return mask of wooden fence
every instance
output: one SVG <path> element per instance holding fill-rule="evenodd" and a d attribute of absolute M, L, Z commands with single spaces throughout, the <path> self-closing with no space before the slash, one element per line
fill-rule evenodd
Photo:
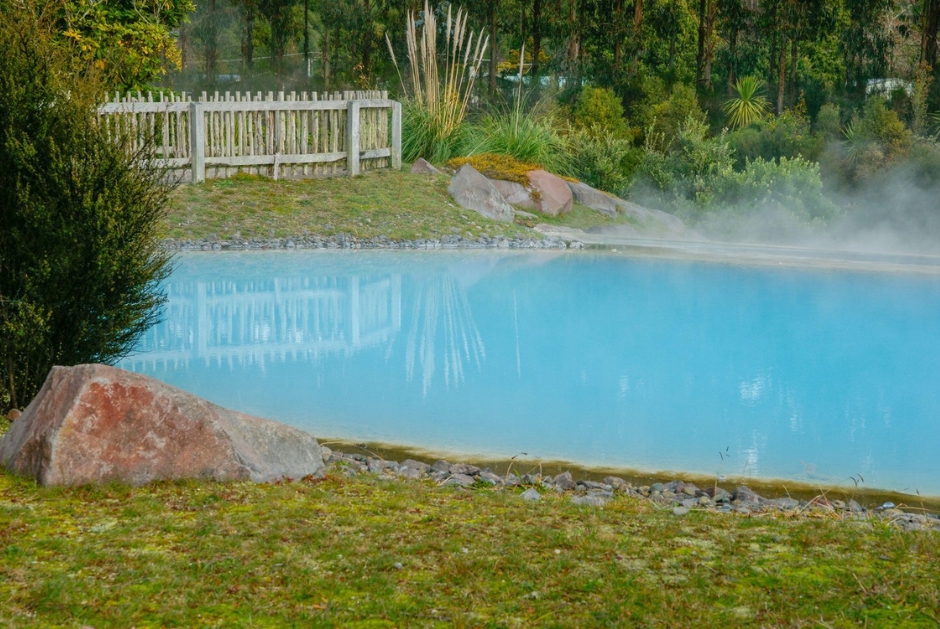
<path fill-rule="evenodd" d="M 365 170 L 401 167 L 401 104 L 387 98 L 387 92 L 337 92 L 320 96 L 315 93 L 214 93 L 193 101 L 190 95 L 136 94 L 116 97 L 99 108 L 99 119 L 114 136 L 128 139 L 133 151 L 151 140 L 155 146 L 157 163 L 174 171 L 183 181 L 201 182 L 208 178 L 224 178 L 240 172 L 290 178 L 344 175 L 356 175 Z"/>

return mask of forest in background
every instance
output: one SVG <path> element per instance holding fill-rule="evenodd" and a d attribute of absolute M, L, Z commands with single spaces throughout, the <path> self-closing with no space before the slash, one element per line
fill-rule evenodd
<path fill-rule="evenodd" d="M 540 164 L 605 190 L 678 213 L 708 234 L 782 241 L 867 232 L 866 239 L 890 247 L 933 249 L 940 231 L 935 185 L 940 178 L 940 81 L 936 80 L 940 0 L 470 0 L 462 4 L 470 29 L 489 39 L 467 105 L 466 119 L 446 138 L 422 138 L 408 146 L 409 138 L 432 125 L 414 104 L 415 85 L 407 84 L 406 25 L 419 30 L 429 21 L 420 0 L 196 0 L 105 1 L 73 0 L 64 4 L 63 32 L 110 75 L 115 89 L 163 88 L 178 91 L 229 91 L 385 89 L 405 101 L 406 159 L 424 156 L 439 162 L 484 151 Z M 448 49 L 447 4 L 432 5 L 441 50 Z"/>

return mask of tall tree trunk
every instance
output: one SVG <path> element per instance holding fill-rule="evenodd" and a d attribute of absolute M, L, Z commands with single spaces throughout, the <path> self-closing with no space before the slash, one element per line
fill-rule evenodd
<path fill-rule="evenodd" d="M 634 9 L 633 34 L 634 36 L 634 46 L 635 50 L 633 60 L 632 74 L 635 76 L 638 71 L 638 64 L 642 49 L 641 34 L 641 30 L 643 18 L 643 0 L 635 0 Z"/>
<path fill-rule="evenodd" d="M 330 80 L 331 66 L 330 62 L 331 42 L 330 31 L 328 28 L 324 30 L 322 47 L 321 52 L 321 63 L 324 85 L 324 92 L 329 91 L 330 87 Z"/>
<path fill-rule="evenodd" d="M 699 19 L 698 34 L 698 43 L 696 69 L 696 83 L 701 85 L 704 81 L 705 51 L 706 33 L 706 13 L 708 0 L 699 0 L 699 4 L 698 15 Z"/>
<path fill-rule="evenodd" d="M 569 33 L 569 38 L 567 46 L 566 57 L 568 79 L 573 80 L 577 73 L 577 62 L 580 52 L 579 30 L 577 26 L 578 21 L 577 12 L 577 8 L 579 0 L 569 0 L 568 23 Z"/>
<path fill-rule="evenodd" d="M 776 113 L 779 115 L 783 113 L 784 107 L 785 90 L 786 82 L 786 69 L 787 51 L 785 35 L 781 32 L 780 36 L 779 47 L 778 76 L 777 97 Z"/>
<path fill-rule="evenodd" d="M 926 63 L 932 67 L 936 65 L 937 55 L 937 47 L 938 27 L 940 27 L 940 0 L 924 0 L 924 5 L 922 23 L 921 61 Z"/>
<path fill-rule="evenodd" d="M 243 64 L 245 69 L 249 72 L 253 71 L 253 54 L 254 50 L 253 46 L 254 24 L 255 15 L 251 14 L 246 14 L 243 29 L 242 48 Z"/>
<path fill-rule="evenodd" d="M 488 3 L 489 11 L 489 79 L 488 90 L 490 98 L 494 98 L 496 93 L 498 62 L 498 52 L 497 37 L 498 31 L 497 26 L 498 0 L 492 0 Z"/>
<path fill-rule="evenodd" d="M 728 94 L 731 94 L 737 78 L 736 74 L 737 66 L 736 62 L 738 30 L 734 27 L 729 34 L 729 48 L 727 74 L 727 80 Z"/>
<path fill-rule="evenodd" d="M 706 13 L 707 25 L 705 36 L 705 63 L 703 80 L 705 88 L 710 90 L 712 87 L 712 65 L 714 54 L 714 45 L 713 36 L 716 18 L 717 4 L 717 0 L 708 0 L 708 8 Z"/>
<path fill-rule="evenodd" d="M 539 60 L 541 40 L 541 0 L 533 0 L 532 27 L 532 34 L 533 40 L 531 73 L 537 85 L 538 81 L 539 65 Z"/>
<path fill-rule="evenodd" d="M 583 43 L 586 26 L 587 0 L 580 0 L 579 5 L 578 34 L 578 41 Z M 583 65 L 584 49 L 583 45 L 579 45 L 577 61 L 577 78 L 576 84 L 579 89 L 583 81 Z"/>
<path fill-rule="evenodd" d="M 789 103 L 791 107 L 796 105 L 797 91 L 798 42 L 798 37 L 794 35 L 791 40 L 791 51 L 789 89 Z"/>
<path fill-rule="evenodd" d="M 622 63 L 622 52 L 623 41 L 622 28 L 623 22 L 624 0 L 615 0 L 614 13 L 615 28 L 613 29 L 615 39 L 614 42 L 614 72 L 617 79 L 619 79 Z"/>
<path fill-rule="evenodd" d="M 205 73 L 207 83 L 212 84 L 214 83 L 217 71 L 218 57 L 218 35 L 216 9 L 216 5 L 215 0 L 208 0 L 208 14 L 205 19 L 206 20 L 205 31 Z"/>

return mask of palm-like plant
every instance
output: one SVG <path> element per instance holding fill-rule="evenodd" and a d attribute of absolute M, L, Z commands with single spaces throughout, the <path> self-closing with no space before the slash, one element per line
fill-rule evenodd
<path fill-rule="evenodd" d="M 770 104 L 763 92 L 764 86 L 762 81 L 754 76 L 746 76 L 737 80 L 734 86 L 737 96 L 726 101 L 723 106 L 724 111 L 728 114 L 728 122 L 731 127 L 736 128 L 746 127 L 752 123 L 761 119 L 767 114 Z"/>

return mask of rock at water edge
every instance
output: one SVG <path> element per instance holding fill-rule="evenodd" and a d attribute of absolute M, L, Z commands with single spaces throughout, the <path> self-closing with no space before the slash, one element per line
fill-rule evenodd
<path fill-rule="evenodd" d="M 488 179 L 467 163 L 456 172 L 449 185 L 448 190 L 455 201 L 462 207 L 473 210 L 488 218 L 499 221 L 512 222 L 514 214 L 511 207 Z"/>
<path fill-rule="evenodd" d="M 160 479 L 250 480 L 260 482 L 322 474 L 325 468 L 319 446 L 311 435 L 280 423 L 226 409 L 152 378 L 100 364 L 88 364 L 71 367 L 53 367 L 36 398 L 0 442 L 0 464 L 15 473 L 30 477 L 43 485 L 72 485 L 123 482 L 137 485 Z"/>

